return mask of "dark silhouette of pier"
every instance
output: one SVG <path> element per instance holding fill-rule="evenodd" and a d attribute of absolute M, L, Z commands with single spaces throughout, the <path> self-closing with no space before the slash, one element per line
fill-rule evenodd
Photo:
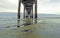
<path fill-rule="evenodd" d="M 16 27 L 20 27 L 19 22 L 20 24 L 20 20 L 19 19 L 21 19 L 21 13 L 20 15 L 21 11 L 21 4 L 23 4 L 24 8 L 23 13 L 24 11 L 23 15 L 23 19 L 27 19 L 26 20 L 26 23 L 21 24 L 25 26 L 33 24 L 33 18 L 35 19 L 35 23 L 37 23 L 36 19 L 37 21 L 37 0 L 19 0 L 18 8 L 18 26 Z M 33 15 L 33 6 L 35 6 L 35 12 L 34 10 L 35 14 L 35 18 Z M 28 23 L 27 20 L 28 20 L 29 20 L 30 21 Z M 32 18 L 32 20 L 30 20 L 28 19 L 30 19 Z"/>

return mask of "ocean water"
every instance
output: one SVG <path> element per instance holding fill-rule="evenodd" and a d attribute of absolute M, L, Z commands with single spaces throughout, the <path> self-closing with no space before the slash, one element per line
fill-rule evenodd
<path fill-rule="evenodd" d="M 4 13 L 0 13 L 0 27 L 13 26 L 18 24 L 17 21 L 17 13 L 8 13 L 4 12 L 6 13 L 2 12 Z M 38 23 L 40 20 L 40 23 L 43 19 L 45 21 L 49 20 L 47 21 L 54 20 L 51 22 L 60 22 L 60 21 L 53 21 L 55 20 L 59 20 L 60 19 L 60 15 L 50 14 L 38 14 Z M 21 12 L 21 20 L 23 18 L 23 14 Z"/>
<path fill-rule="evenodd" d="M 37 27 L 35 28 L 33 28 L 32 31 L 22 35 L 22 37 L 21 37 L 20 33 L 20 29 L 18 30 L 10 30 L 7 28 L 9 30 L 4 29 L 6 30 L 1 30 L 1 28 L 3 28 L 9 26 L 13 26 L 18 25 L 17 20 L 17 13 L 0 13 L 0 36 L 2 38 L 22 38 L 23 37 L 24 38 L 29 38 L 33 37 L 34 38 L 60 38 L 60 15 L 50 14 L 38 14 L 38 21 L 37 19 L 38 23 L 34 25 Z M 17 32 L 17 33 L 16 34 L 16 32 Z M 29 36 L 30 37 L 28 37 L 28 36 Z M 39 37 L 36 37 L 37 36 Z"/>
<path fill-rule="evenodd" d="M 8 26 L 15 25 L 16 25 L 17 21 L 16 18 L 17 20 L 17 14 L 13 13 L 0 13 L 0 27 L 2 26 L 6 26 L 10 25 Z"/>

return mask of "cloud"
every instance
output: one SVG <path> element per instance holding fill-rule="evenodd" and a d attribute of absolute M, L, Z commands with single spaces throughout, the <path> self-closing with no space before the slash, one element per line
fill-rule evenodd
<path fill-rule="evenodd" d="M 60 2 L 55 2 L 51 0 L 45 0 L 47 1 L 41 0 L 39 0 L 38 3 L 38 13 L 44 13 L 55 14 L 60 14 Z M 56 0 L 56 1 L 57 1 L 58 0 Z M 52 2 L 51 3 L 51 1 L 52 1 Z"/>
<path fill-rule="evenodd" d="M 50 0 L 50 2 L 58 2 L 56 3 L 60 2 L 60 0 Z"/>
<path fill-rule="evenodd" d="M 47 13 L 56 14 L 60 14 L 59 11 L 60 13 L 60 0 L 38 0 L 38 13 Z M 0 13 L 1 11 L 4 12 L 17 12 L 18 8 L 18 0 L 0 0 Z M 23 12 L 23 6 L 20 8 L 22 9 L 21 12 Z"/>
<path fill-rule="evenodd" d="M 15 3 L 15 4 L 7 0 L 0 0 L 0 11 L 6 10 L 4 11 L 11 10 L 16 10 L 18 6 L 19 5 Z"/>

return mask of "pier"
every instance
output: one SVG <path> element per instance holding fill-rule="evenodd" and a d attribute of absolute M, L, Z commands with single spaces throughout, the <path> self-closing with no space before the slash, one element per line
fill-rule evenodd
<path fill-rule="evenodd" d="M 17 25 L 12 26 L 14 27 L 8 27 L 10 26 L 0 29 L 0 38 L 60 38 L 60 21 L 59 23 L 60 19 L 46 18 L 41 19 L 37 20 L 38 19 L 37 14 L 37 0 L 19 0 L 18 9 L 18 13 L 17 17 L 18 15 L 17 20 Z M 23 19 L 21 19 L 21 12 L 22 8 L 21 10 L 21 4 L 23 4 L 24 8 L 23 13 L 24 11 L 23 15 Z M 33 13 L 33 10 L 33 6 L 35 6 L 35 9 Z M 34 17 L 33 15 L 34 13 Z M 13 18 L 13 20 L 14 20 L 14 19 Z M 14 22 L 14 24 L 15 24 L 15 23 Z M 9 24 L 8 23 L 8 25 L 9 25 Z"/>
<path fill-rule="evenodd" d="M 20 14 L 22 9 L 21 8 L 21 4 L 23 4 L 24 8 L 23 13 L 24 11 L 23 15 L 23 19 L 26 19 L 26 21 L 27 22 L 23 23 L 25 27 L 26 26 L 32 24 L 33 24 L 33 18 L 37 20 L 37 0 L 19 0 L 18 9 L 18 19 L 22 19 L 21 18 L 21 14 Z M 35 6 L 35 12 L 34 10 L 35 14 L 34 12 L 35 15 L 33 17 L 33 6 Z M 20 27 L 20 25 L 16 26 L 19 27 Z M 34 22 L 37 23 L 37 21 Z M 17 21 L 19 22 L 20 20 Z M 28 19 L 28 23 L 27 21 Z"/>

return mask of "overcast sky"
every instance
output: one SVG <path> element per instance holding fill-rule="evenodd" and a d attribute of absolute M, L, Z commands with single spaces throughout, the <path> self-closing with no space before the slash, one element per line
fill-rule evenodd
<path fill-rule="evenodd" d="M 38 13 L 43 13 L 46 14 L 44 13 L 53 14 L 60 14 L 60 0 L 38 0 Z M 18 4 L 18 0 L 0 0 L 0 12 L 17 12 Z M 23 8 L 23 7 L 24 6 L 20 7 Z M 23 11 L 22 9 L 21 12 Z"/>

